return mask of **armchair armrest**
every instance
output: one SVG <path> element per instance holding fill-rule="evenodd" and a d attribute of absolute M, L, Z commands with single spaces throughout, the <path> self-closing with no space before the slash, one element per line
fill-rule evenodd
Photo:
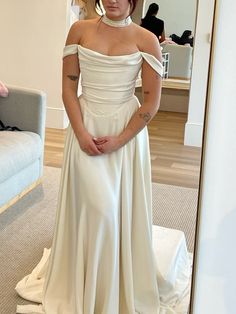
<path fill-rule="evenodd" d="M 0 120 L 2 120 L 5 125 L 16 126 L 21 129 L 25 131 L 29 131 L 34 132 L 40 135 L 41 139 L 44 141 L 45 124 L 46 108 L 46 94 L 41 91 L 31 89 L 12 86 L 7 86 L 9 90 L 9 96 L 5 98 L 0 98 Z"/>

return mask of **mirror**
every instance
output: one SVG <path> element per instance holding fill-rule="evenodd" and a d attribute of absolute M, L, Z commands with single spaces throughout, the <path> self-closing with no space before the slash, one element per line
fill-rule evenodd
<path fill-rule="evenodd" d="M 173 288 L 178 280 L 174 280 L 173 268 L 167 266 L 174 261 L 178 264 L 178 257 L 173 254 L 180 251 L 185 258 L 184 264 L 178 266 L 179 276 L 188 273 L 189 277 L 188 285 L 190 284 L 191 274 L 188 257 L 193 260 L 198 197 L 198 192 L 201 156 L 201 139 L 197 143 L 191 142 L 189 131 L 192 120 L 192 113 L 196 107 L 196 82 L 198 74 L 194 76 L 192 95 L 190 91 L 192 74 L 194 47 L 174 44 L 167 41 L 162 43 L 164 64 L 167 65 L 167 74 L 163 81 L 162 95 L 160 108 L 156 116 L 148 126 L 150 138 L 153 190 L 153 223 L 158 228 L 154 228 L 154 246 L 158 247 L 160 251 L 165 251 L 160 240 L 166 234 L 170 248 L 169 260 L 165 260 L 166 265 L 160 265 L 163 281 L 159 278 L 159 286 L 163 302 L 177 303 L 183 290 Z M 195 29 L 197 10 L 197 1 L 169 1 L 158 1 L 160 8 L 158 16 L 165 21 L 166 38 L 173 34 L 180 36 L 185 30 L 191 29 L 195 38 Z M 204 96 L 206 92 L 206 83 L 208 72 L 208 66 L 210 42 L 206 41 L 205 70 L 198 86 L 202 85 L 202 109 L 204 112 Z M 143 3 L 140 1 L 132 19 L 139 25 L 142 17 L 144 16 L 151 1 Z M 178 307 L 188 307 L 190 294 L 190 287 L 186 285 L 187 280 L 184 287 L 187 292 Z M 141 86 L 137 84 L 136 94 L 142 104 Z M 211 27 L 207 24 L 208 28 L 210 34 Z M 163 292 L 168 290 L 168 296 Z M 161 261 L 157 257 L 157 264 Z M 191 112 L 188 111 L 191 104 Z M 203 125 L 203 114 L 201 122 Z M 213 16 L 211 11 L 209 16 Z"/>

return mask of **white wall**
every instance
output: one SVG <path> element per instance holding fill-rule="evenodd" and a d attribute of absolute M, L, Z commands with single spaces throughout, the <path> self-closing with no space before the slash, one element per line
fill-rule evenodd
<path fill-rule="evenodd" d="M 62 52 L 65 41 L 68 19 L 67 15 L 69 11 L 67 1 L 61 0 L 48 1 L 46 0 L 23 0 L 17 1 L 1 0 L 0 19 L 1 40 L 0 59 L 0 80 L 8 84 L 15 85 L 43 90 L 47 93 L 47 126 L 63 128 L 66 120 L 65 111 L 62 104 L 61 95 L 61 68 Z"/>
<path fill-rule="evenodd" d="M 189 102 L 188 118 L 185 127 L 184 145 L 201 147 L 202 143 L 202 135 L 204 116 L 207 84 L 209 64 L 210 50 L 210 37 L 212 30 L 213 16 L 214 4 L 214 0 L 199 0 L 198 5 L 198 9 L 196 31 L 195 35 L 194 50 L 192 72 L 191 84 Z"/>
<path fill-rule="evenodd" d="M 236 132 L 236 62 L 236 42 L 232 40 L 232 31 L 235 27 L 236 2 L 232 0 L 218 0 L 217 5 L 217 16 L 215 28 L 215 43 L 213 51 L 212 70 L 210 85 L 210 97 L 208 107 L 206 139 L 204 147 L 204 166 L 203 170 L 200 215 L 200 223 L 197 254 L 193 314 L 236 314 L 235 300 L 236 284 L 236 252 L 235 248 L 236 230 L 236 144 L 235 136 Z"/>
<path fill-rule="evenodd" d="M 180 36 L 184 30 L 188 29 L 194 31 L 195 27 L 196 12 L 196 8 L 197 0 L 177 0 L 179 1 L 173 0 L 146 0 L 145 5 L 144 12 L 144 16 L 150 4 L 154 2 L 159 5 L 159 10 L 158 17 L 164 20 L 165 24 L 165 31 L 168 36 L 174 33 Z"/>

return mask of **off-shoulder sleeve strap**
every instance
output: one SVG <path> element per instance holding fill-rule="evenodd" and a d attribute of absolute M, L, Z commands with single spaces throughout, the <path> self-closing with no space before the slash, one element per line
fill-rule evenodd
<path fill-rule="evenodd" d="M 163 66 L 162 64 L 157 58 L 150 54 L 143 52 L 141 52 L 142 55 L 145 60 L 162 78 L 163 72 Z"/>
<path fill-rule="evenodd" d="M 69 55 L 75 54 L 78 53 L 78 45 L 76 44 L 72 44 L 70 45 L 66 45 L 63 50 L 63 58 Z"/>

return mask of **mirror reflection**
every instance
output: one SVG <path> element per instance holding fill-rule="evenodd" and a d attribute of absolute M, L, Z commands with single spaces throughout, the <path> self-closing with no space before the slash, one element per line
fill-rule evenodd
<path fill-rule="evenodd" d="M 160 29 L 158 34 L 162 49 L 163 63 L 166 70 L 162 84 L 162 93 L 159 111 L 149 125 L 149 129 L 152 165 L 153 195 L 153 225 L 164 227 L 166 232 L 173 232 L 176 243 L 172 242 L 170 237 L 168 242 L 173 244 L 170 251 L 170 255 L 179 267 L 179 273 L 174 280 L 169 267 L 169 285 L 177 285 L 178 277 L 182 275 L 182 271 L 187 269 L 189 264 L 187 258 L 193 256 L 197 208 L 201 153 L 201 144 L 191 141 L 190 130 L 186 127 L 188 123 L 189 106 L 196 106 L 196 101 L 190 101 L 190 92 L 194 46 L 194 39 L 197 8 L 197 1 L 158 1 L 158 10 L 145 25 L 144 21 L 150 7 L 152 8 L 153 2 L 149 1 L 144 2 L 141 24 L 155 33 L 154 25 L 147 25 L 152 22 Z M 142 90 L 141 85 L 136 88 L 136 95 L 142 102 Z M 182 250 L 185 259 L 178 265 L 178 258 L 176 254 Z M 155 23 L 157 18 L 164 23 Z M 135 15 L 136 23 L 139 19 Z M 157 10 L 156 3 L 153 9 Z"/>

